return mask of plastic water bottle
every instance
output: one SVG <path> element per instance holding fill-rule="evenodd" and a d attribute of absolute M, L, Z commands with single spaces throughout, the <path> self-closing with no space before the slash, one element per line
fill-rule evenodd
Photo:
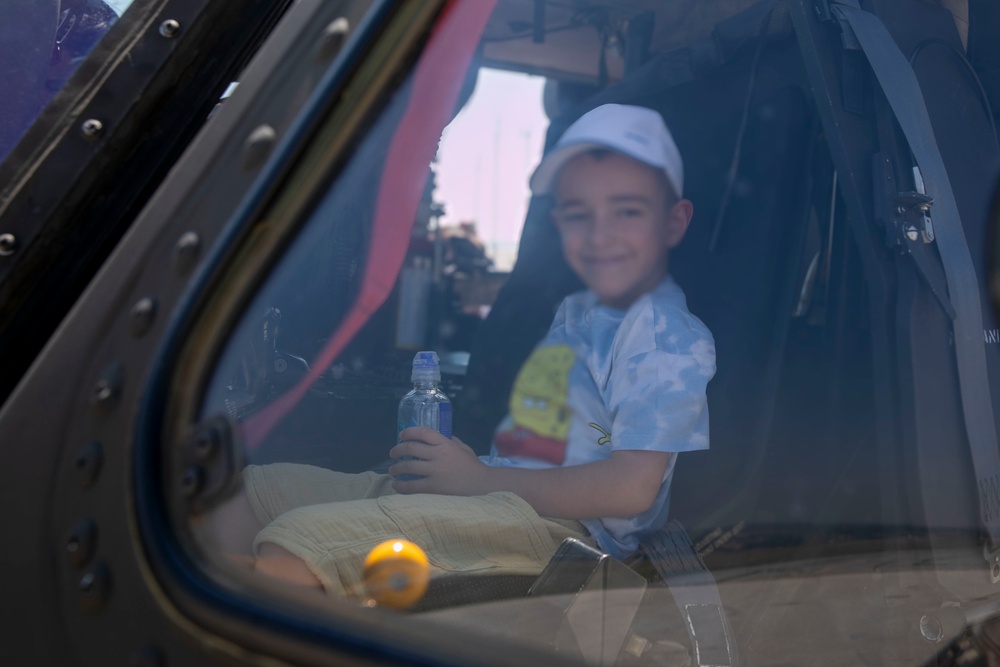
<path fill-rule="evenodd" d="M 417 353 L 413 360 L 411 379 L 415 387 L 401 399 L 398 409 L 398 425 L 397 434 L 406 428 L 413 426 L 424 426 L 436 430 L 446 437 L 452 438 L 452 407 L 448 398 L 440 389 L 440 367 L 438 355 L 432 351 L 422 351 Z"/>
<path fill-rule="evenodd" d="M 417 353 L 413 360 L 411 378 L 414 388 L 400 400 L 398 409 L 397 436 L 406 428 L 414 426 L 424 426 L 436 430 L 449 439 L 452 435 L 452 407 L 448 397 L 439 389 L 440 377 L 440 368 L 438 355 L 432 351 L 422 351 Z M 396 478 L 402 480 L 420 479 L 419 475 L 404 474 Z M 415 457 L 402 457 L 402 460 L 411 459 Z"/>

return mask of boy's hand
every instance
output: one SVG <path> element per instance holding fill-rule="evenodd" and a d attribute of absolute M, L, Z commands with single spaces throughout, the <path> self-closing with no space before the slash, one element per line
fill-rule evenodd
<path fill-rule="evenodd" d="M 412 427 L 400 432 L 400 443 L 389 451 L 394 460 L 408 455 L 420 460 L 398 460 L 388 471 L 394 477 L 407 474 L 422 475 L 422 479 L 393 481 L 392 486 L 399 493 L 430 493 L 464 496 L 482 495 L 499 491 L 512 492 L 528 502 L 540 516 L 574 519 L 602 517 L 631 517 L 648 509 L 656 497 L 673 453 L 654 451 L 630 450 L 612 452 L 608 459 L 569 466 L 540 469 L 488 466 L 480 461 L 471 449 L 456 438 L 448 439 L 432 429 L 424 427 Z"/>
<path fill-rule="evenodd" d="M 468 496 L 486 493 L 485 479 L 491 469 L 480 461 L 474 451 L 457 438 L 447 438 L 431 428 L 423 427 L 410 427 L 400 432 L 400 441 L 388 454 L 394 459 L 410 456 L 415 459 L 398 461 L 389 469 L 389 474 L 395 477 L 408 474 L 422 476 L 422 479 L 402 480 L 396 479 L 391 486 L 399 493 L 431 493 Z"/>

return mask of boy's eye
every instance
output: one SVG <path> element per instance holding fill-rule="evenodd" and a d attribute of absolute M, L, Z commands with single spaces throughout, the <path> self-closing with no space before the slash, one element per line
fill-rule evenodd
<path fill-rule="evenodd" d="M 586 222 L 588 218 L 587 213 L 580 211 L 573 211 L 569 212 L 562 212 L 559 216 L 560 221 L 564 224 L 580 224 Z"/>
<path fill-rule="evenodd" d="M 643 213 L 642 209 L 635 207 L 630 207 L 626 208 L 618 209 L 618 216 L 622 218 L 634 218 L 641 217 Z"/>

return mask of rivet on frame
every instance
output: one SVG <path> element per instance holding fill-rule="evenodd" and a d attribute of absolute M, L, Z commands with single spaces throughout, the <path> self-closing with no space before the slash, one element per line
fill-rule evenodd
<path fill-rule="evenodd" d="M 137 338 L 143 336 L 150 328 L 155 320 L 157 308 L 157 299 L 150 297 L 144 297 L 137 302 L 131 309 L 129 320 L 129 328 L 132 335 Z"/>
<path fill-rule="evenodd" d="M 182 495 L 187 499 L 193 499 L 202 491 L 205 481 L 205 471 L 199 466 L 189 466 L 182 471 L 180 483 Z"/>
<path fill-rule="evenodd" d="M 210 462 L 218 453 L 221 446 L 222 436 L 217 428 L 210 426 L 206 426 L 198 431 L 193 438 L 192 447 L 193 451 L 199 462 L 204 463 Z"/>
<path fill-rule="evenodd" d="M 81 133 L 86 139 L 93 140 L 97 139 L 103 134 L 104 128 L 102 121 L 95 119 L 86 119 L 81 126 Z"/>
<path fill-rule="evenodd" d="M 254 129 L 244 143 L 242 166 L 245 170 L 253 170 L 262 166 L 271 152 L 277 140 L 277 132 L 269 125 L 263 124 Z"/>
<path fill-rule="evenodd" d="M 97 526 L 93 520 L 84 518 L 76 522 L 65 543 L 67 560 L 72 567 L 81 567 L 87 563 L 95 550 L 97 538 Z"/>
<path fill-rule="evenodd" d="M 78 481 L 82 487 L 89 487 L 93 485 L 99 476 L 103 461 L 103 450 L 99 441 L 91 441 L 81 449 L 74 462 L 74 466 Z"/>
<path fill-rule="evenodd" d="M 174 251 L 174 267 L 175 273 L 179 276 L 185 276 L 192 270 L 196 263 L 200 253 L 201 243 L 199 236 L 194 232 L 189 231 L 184 233 L 176 243 Z"/>
<path fill-rule="evenodd" d="M 162 22 L 159 27 L 159 34 L 164 37 L 169 39 L 177 36 L 181 30 L 181 26 L 179 22 L 173 19 L 169 19 Z"/>
<path fill-rule="evenodd" d="M 0 256 L 10 256 L 16 252 L 18 245 L 17 239 L 15 235 L 10 233 L 0 234 Z"/>
<path fill-rule="evenodd" d="M 109 407 L 115 403 L 120 397 L 124 381 L 124 367 L 118 362 L 113 362 L 106 367 L 93 388 L 93 401 L 100 407 Z"/>
<path fill-rule="evenodd" d="M 350 25 L 346 18 L 341 17 L 328 24 L 321 35 L 317 52 L 317 58 L 322 61 L 330 59 L 338 53 L 344 42 L 349 31 Z"/>
<path fill-rule="evenodd" d="M 94 614 L 100 611 L 106 604 L 111 590 L 111 574 L 106 564 L 98 563 L 83 572 L 78 582 L 78 603 L 81 610 L 90 614 Z"/>

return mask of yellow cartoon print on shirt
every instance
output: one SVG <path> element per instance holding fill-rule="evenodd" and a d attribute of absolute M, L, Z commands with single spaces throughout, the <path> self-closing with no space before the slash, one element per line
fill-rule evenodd
<path fill-rule="evenodd" d="M 495 441 L 499 452 L 502 456 L 526 456 L 561 464 L 565 458 L 566 443 L 571 421 L 572 411 L 567 402 L 569 390 L 569 373 L 575 361 L 575 354 L 568 345 L 554 345 L 537 348 L 523 365 L 516 379 L 512 390 L 509 408 L 514 427 L 498 435 Z"/>
<path fill-rule="evenodd" d="M 568 435 L 571 414 L 567 404 L 569 372 L 575 360 L 575 356 L 569 345 L 556 345 L 536 349 L 524 365 L 516 378 L 512 392 L 509 409 L 515 423 L 540 435 L 565 440 Z"/>
<path fill-rule="evenodd" d="M 601 435 L 597 442 L 598 445 L 602 446 L 611 443 L 611 434 L 598 424 L 593 422 L 588 425 L 597 430 Z"/>

